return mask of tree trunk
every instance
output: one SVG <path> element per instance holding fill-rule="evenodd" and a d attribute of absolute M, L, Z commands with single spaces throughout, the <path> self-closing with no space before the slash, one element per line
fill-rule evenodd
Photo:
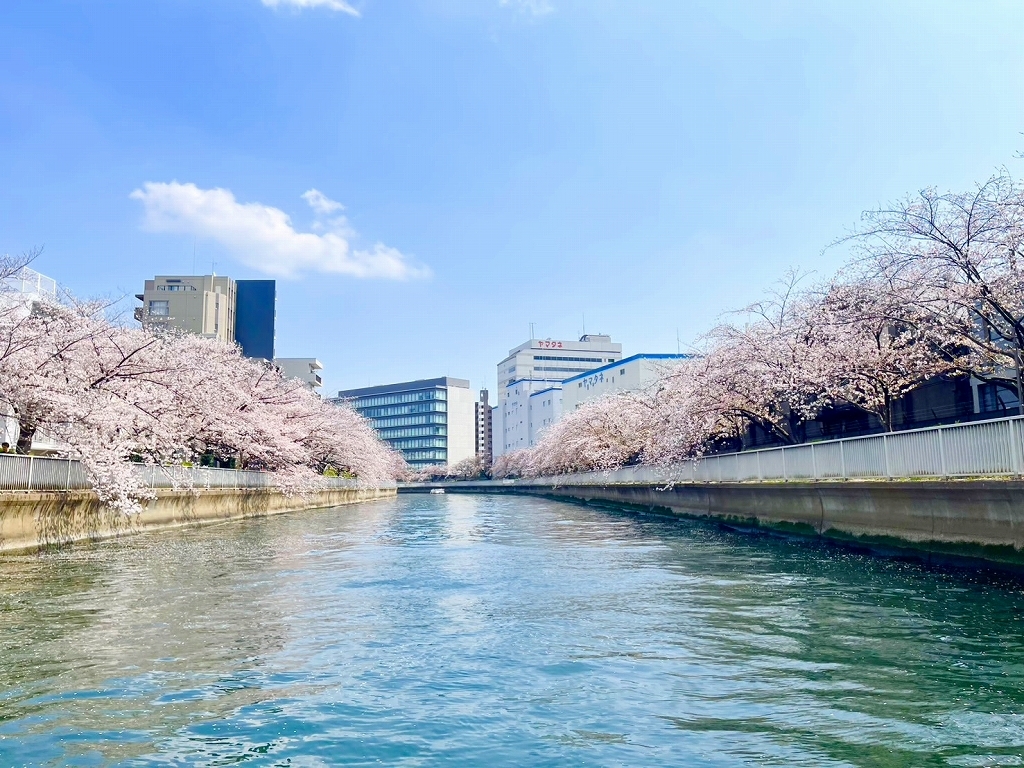
<path fill-rule="evenodd" d="M 37 430 L 36 423 L 22 420 L 19 424 L 19 434 L 16 446 L 16 453 L 21 454 L 30 454 L 34 436 Z"/>

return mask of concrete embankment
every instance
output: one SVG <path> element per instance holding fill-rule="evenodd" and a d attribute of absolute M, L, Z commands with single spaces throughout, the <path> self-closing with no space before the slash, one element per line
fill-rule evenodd
<path fill-rule="evenodd" d="M 395 488 L 371 489 L 346 488 L 329 490 L 304 496 L 287 496 L 277 491 L 266 489 L 209 489 L 197 495 L 187 491 L 159 490 L 156 498 L 148 502 L 139 514 L 127 516 L 104 507 L 93 493 L 86 491 L 58 492 L 0 492 L 0 551 L 23 551 L 86 540 L 97 540 L 146 531 L 181 527 L 343 505 L 394 496 Z"/>
<path fill-rule="evenodd" d="M 708 519 L 734 528 L 802 535 L 846 543 L 881 553 L 905 555 L 928 561 L 989 566 L 1024 572 L 1024 481 L 1012 480 L 824 482 L 659 484 L 653 483 L 602 483 L 593 476 L 585 482 L 546 480 L 498 481 L 400 485 L 399 492 L 425 492 L 437 486 L 449 492 L 521 493 L 599 504 L 611 504 L 634 510 Z"/>

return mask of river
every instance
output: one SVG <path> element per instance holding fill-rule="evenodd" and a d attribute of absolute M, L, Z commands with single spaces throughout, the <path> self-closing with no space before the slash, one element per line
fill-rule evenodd
<path fill-rule="evenodd" d="M 344 508 L 139 536 L 47 553 L 0 558 L 0 765 L 257 766 L 392 765 L 415 766 L 1024 766 L 1024 580 L 880 559 L 806 542 L 740 535 L 695 522 L 662 520 L 523 496 L 408 495 Z"/>

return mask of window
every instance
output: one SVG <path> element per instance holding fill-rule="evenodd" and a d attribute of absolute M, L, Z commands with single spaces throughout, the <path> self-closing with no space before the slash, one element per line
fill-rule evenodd
<path fill-rule="evenodd" d="M 166 300 L 151 300 L 149 303 L 149 312 L 150 316 L 163 317 L 169 317 L 169 302 Z"/>
<path fill-rule="evenodd" d="M 985 383 L 978 387 L 980 410 L 984 412 L 996 411 L 1002 413 L 1010 413 L 1018 409 L 1018 399 L 1015 393 L 1011 390 L 993 383 Z"/>
<path fill-rule="evenodd" d="M 620 369 L 619 375 L 625 375 L 626 373 L 626 369 L 622 368 L 624 369 Z"/>
<path fill-rule="evenodd" d="M 577 357 L 556 356 L 538 355 L 534 355 L 533 360 L 547 360 L 573 362 L 590 362 L 601 363 L 603 359 L 599 358 Z"/>

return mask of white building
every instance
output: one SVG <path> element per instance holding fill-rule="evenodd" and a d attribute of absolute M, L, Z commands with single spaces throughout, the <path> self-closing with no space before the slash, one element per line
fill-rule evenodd
<path fill-rule="evenodd" d="M 500 418 L 502 426 L 502 446 L 499 452 L 497 443 L 494 447 L 495 455 L 534 446 L 541 432 L 560 418 L 562 411 L 562 400 L 561 383 L 528 379 L 509 384 L 505 390 L 505 395 L 501 405 L 495 408 L 495 418 Z"/>
<path fill-rule="evenodd" d="M 499 393 L 513 381 L 531 379 L 560 382 L 569 377 L 618 360 L 622 357 L 621 344 L 611 342 L 610 335 L 587 334 L 575 341 L 544 339 L 532 339 L 511 350 L 508 355 L 497 367 L 497 381 Z"/>
<path fill-rule="evenodd" d="M 601 366 L 615 363 L 622 358 L 621 344 L 613 343 L 608 335 L 583 335 L 578 341 L 542 339 L 532 339 L 511 350 L 508 355 L 497 367 L 497 379 L 499 387 L 499 400 L 493 411 L 493 454 L 496 458 L 506 452 L 534 446 L 544 429 L 559 419 L 562 412 L 562 381 L 570 376 L 582 374 Z"/>
<path fill-rule="evenodd" d="M 690 356 L 679 354 L 638 354 L 600 367 L 567 379 L 562 384 L 562 406 L 565 413 L 571 412 L 584 403 L 616 392 L 641 390 L 661 378 L 669 369 Z"/>
<path fill-rule="evenodd" d="M 322 379 L 319 373 L 324 368 L 317 358 L 275 358 L 274 363 L 280 370 L 284 377 L 290 379 L 298 379 L 304 382 L 313 392 L 318 392 L 322 384 Z"/>

